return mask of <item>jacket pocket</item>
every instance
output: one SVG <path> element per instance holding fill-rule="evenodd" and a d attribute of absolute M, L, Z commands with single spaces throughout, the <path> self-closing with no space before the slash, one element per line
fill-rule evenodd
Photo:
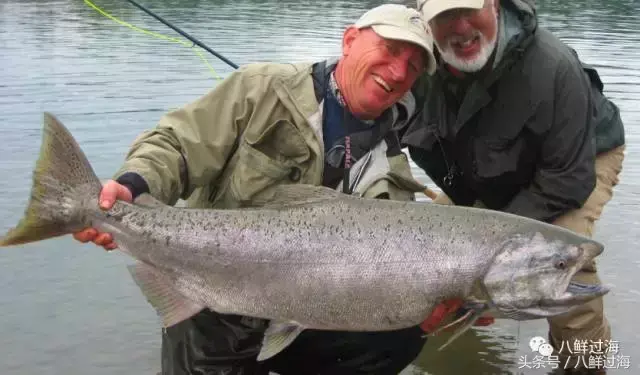
<path fill-rule="evenodd" d="M 237 152 L 237 161 L 230 178 L 230 186 L 233 197 L 243 205 L 249 203 L 254 196 L 271 186 L 281 182 L 286 183 L 296 183 L 303 178 L 311 152 L 299 131 L 289 120 L 277 120 L 270 125 L 260 133 L 252 133 L 249 129 L 241 140 Z"/>
<path fill-rule="evenodd" d="M 490 178 L 499 176 L 517 171 L 522 154 L 525 148 L 524 139 L 518 136 L 514 139 L 502 138 L 479 138 L 474 140 L 474 168 L 477 175 L 482 178 Z"/>

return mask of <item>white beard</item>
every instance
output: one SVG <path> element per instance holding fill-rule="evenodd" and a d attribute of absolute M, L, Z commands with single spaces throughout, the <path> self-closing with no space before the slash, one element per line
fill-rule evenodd
<path fill-rule="evenodd" d="M 495 25 L 496 34 L 492 40 L 488 40 L 480 31 L 474 30 L 472 38 L 479 37 L 480 48 L 479 52 L 474 57 L 465 59 L 457 57 L 451 44 L 459 38 L 451 37 L 445 42 L 445 46 L 441 46 L 437 41 L 434 41 L 440 53 L 442 59 L 447 63 L 456 69 L 465 72 L 471 73 L 479 71 L 485 66 L 496 47 L 498 36 L 498 16 L 495 17 Z"/>

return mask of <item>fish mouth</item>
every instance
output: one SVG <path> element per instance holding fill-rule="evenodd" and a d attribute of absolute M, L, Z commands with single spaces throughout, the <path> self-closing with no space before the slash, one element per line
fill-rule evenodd
<path fill-rule="evenodd" d="M 567 313 L 576 307 L 595 298 L 605 295 L 609 292 L 609 288 L 605 286 L 597 284 L 592 285 L 575 282 L 571 282 L 567 288 L 566 292 L 558 298 L 549 298 L 540 300 L 536 305 L 527 308 L 503 307 L 498 316 L 505 316 L 511 319 L 520 321 L 547 318 Z"/>
<path fill-rule="evenodd" d="M 566 276 L 565 280 L 566 286 L 564 293 L 560 295 L 542 299 L 539 303 L 539 308 L 554 308 L 571 307 L 582 304 L 591 300 L 602 296 L 608 293 L 611 289 L 606 286 L 599 284 L 587 284 L 578 282 L 572 280 L 576 273 L 604 251 L 604 245 L 594 240 L 581 243 L 578 247 L 581 251 L 581 261 L 578 262 L 572 272 Z"/>
<path fill-rule="evenodd" d="M 514 297 L 518 291 L 507 286 L 497 284 L 492 287 L 502 288 L 512 293 L 498 293 L 495 300 L 490 292 L 486 292 L 491 300 L 493 307 L 498 311 L 497 317 L 503 316 L 516 320 L 528 320 L 552 317 L 566 313 L 587 302 L 605 295 L 610 291 L 609 287 L 599 284 L 588 284 L 574 281 L 576 273 L 604 252 L 604 245 L 597 241 L 576 236 L 572 233 L 564 242 L 573 243 L 569 249 L 570 256 L 560 256 L 554 265 L 556 268 L 548 281 L 532 286 L 536 289 L 531 297 L 516 301 Z M 504 281 L 499 274 L 495 279 L 488 282 Z M 511 280 L 518 279 L 512 276 Z"/>
<path fill-rule="evenodd" d="M 540 307 L 553 307 L 572 306 L 581 304 L 605 295 L 610 291 L 609 287 L 599 284 L 586 284 L 572 281 L 569 284 L 565 292 L 560 297 L 544 299 L 540 301 Z"/>

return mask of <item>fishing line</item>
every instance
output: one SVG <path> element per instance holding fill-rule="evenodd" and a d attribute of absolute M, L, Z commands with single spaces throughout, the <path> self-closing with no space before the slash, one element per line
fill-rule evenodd
<path fill-rule="evenodd" d="M 183 40 L 143 29 L 121 20 L 103 10 L 89 0 L 84 0 L 84 3 L 95 10 L 102 15 L 121 25 L 129 28 L 135 31 L 160 39 L 180 44 L 193 50 L 201 59 L 209 69 L 215 79 L 222 80 L 222 77 L 220 77 L 201 51 L 195 48 L 196 44 L 191 44 Z"/>

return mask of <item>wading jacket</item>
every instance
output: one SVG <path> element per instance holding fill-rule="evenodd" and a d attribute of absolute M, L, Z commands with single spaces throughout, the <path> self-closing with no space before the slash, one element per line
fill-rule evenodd
<path fill-rule="evenodd" d="M 412 160 L 458 205 L 472 205 L 479 201 L 487 207 L 549 222 L 569 210 L 581 207 L 595 187 L 595 155 L 624 144 L 624 131 L 617 107 L 602 95 L 603 85 L 595 70 L 580 62 L 575 52 L 548 31 L 538 27 L 535 10 L 529 2 L 521 0 L 501 1 L 499 38 L 493 68 L 489 72 L 465 79 L 456 77 L 441 63 L 437 73 L 430 77 L 422 77 L 413 88 L 419 102 L 424 104 L 419 120 L 403 130 L 402 143 L 408 147 Z"/>
<path fill-rule="evenodd" d="M 120 170 L 115 174 L 114 179 L 130 188 L 135 195 L 148 191 L 157 199 L 171 205 L 184 198 L 188 207 L 211 208 L 233 208 L 249 206 L 258 194 L 268 193 L 275 185 L 297 183 L 321 185 L 325 168 L 322 117 L 324 92 L 333 63 L 324 61 L 313 64 L 249 64 L 232 73 L 214 89 L 188 105 L 164 115 L 155 128 L 144 132 L 134 141 Z M 376 131 L 363 131 L 352 135 L 352 156 L 360 160 L 351 167 L 350 182 L 359 182 L 353 189 L 355 194 L 367 197 L 380 197 L 402 200 L 414 199 L 414 193 L 425 189 L 412 178 L 407 157 L 401 150 L 397 134 L 391 131 L 392 127 L 399 126 L 412 117 L 416 107 L 412 95 L 408 93 Z"/>

